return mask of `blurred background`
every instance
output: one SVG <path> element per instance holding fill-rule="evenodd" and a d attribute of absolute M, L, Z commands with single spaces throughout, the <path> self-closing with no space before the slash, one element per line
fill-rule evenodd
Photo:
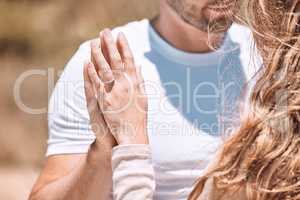
<path fill-rule="evenodd" d="M 43 164 L 47 138 L 47 114 L 29 114 L 21 110 L 16 103 L 13 91 L 16 81 L 25 72 L 32 69 L 42 70 L 46 73 L 48 69 L 55 69 L 51 73 L 58 74 L 82 42 L 97 36 L 100 30 L 107 27 L 111 28 L 133 20 L 154 17 L 158 10 L 158 0 L 65 0 L 0 0 L 0 65 L 1 69 L 0 88 L 0 185 L 0 200 L 26 200 L 31 188 Z M 20 89 L 20 97 L 25 105 L 33 109 L 46 107 L 51 91 L 48 91 L 48 81 L 47 76 L 31 76 L 24 81 Z M 59 76 L 54 75 L 55 82 Z"/>

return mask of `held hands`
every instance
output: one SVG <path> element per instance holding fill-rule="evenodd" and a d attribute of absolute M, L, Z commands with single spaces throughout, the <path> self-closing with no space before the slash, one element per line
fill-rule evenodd
<path fill-rule="evenodd" d="M 91 48 L 92 62 L 86 63 L 84 69 L 88 77 L 85 76 L 85 85 L 89 83 L 93 90 L 94 96 L 97 100 L 98 106 L 102 113 L 101 115 L 110 132 L 114 137 L 118 144 L 148 144 L 147 129 L 147 114 L 148 104 L 143 85 L 143 79 L 141 73 L 140 68 L 135 65 L 133 55 L 130 49 L 127 41 L 123 33 L 118 34 L 116 44 L 111 33 L 109 30 L 104 30 L 100 35 L 100 39 L 94 40 L 91 43 Z M 89 108 L 89 102 L 87 98 L 88 106 Z M 90 105 L 90 107 L 96 107 Z"/>

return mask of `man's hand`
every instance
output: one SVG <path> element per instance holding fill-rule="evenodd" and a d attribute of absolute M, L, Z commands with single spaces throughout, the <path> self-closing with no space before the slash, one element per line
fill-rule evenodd
<path fill-rule="evenodd" d="M 111 155 L 112 149 L 116 142 L 107 126 L 97 102 L 97 95 L 98 91 L 94 88 L 88 73 L 88 65 L 85 64 L 83 72 L 84 79 L 85 93 L 88 111 L 90 118 L 90 123 L 93 131 L 96 137 L 96 141 L 91 146 L 87 154 L 86 153 L 78 154 L 79 153 L 69 154 L 55 155 L 48 157 L 44 168 L 33 188 L 29 198 L 31 200 L 47 200 L 45 199 L 58 200 L 108 200 L 112 199 L 111 193 L 112 189 L 112 178 Z"/>
<path fill-rule="evenodd" d="M 96 138 L 96 142 L 98 142 L 102 145 L 104 145 L 109 148 L 111 148 L 116 145 L 116 142 L 109 129 L 104 119 L 104 118 L 97 101 L 98 91 L 95 87 L 90 78 L 88 72 L 88 68 L 89 64 L 87 61 L 84 66 L 84 84 L 85 92 L 87 107 L 89 113 L 90 119 L 90 124 L 92 129 L 95 134 Z M 95 56 L 93 53 L 91 56 L 92 58 L 92 62 L 93 60 L 95 64 L 95 59 L 99 59 L 98 58 L 94 58 Z M 91 48 L 93 49 L 92 45 Z"/>
<path fill-rule="evenodd" d="M 111 132 L 119 144 L 148 144 L 147 129 L 147 108 L 148 104 L 143 85 L 143 79 L 139 68 L 135 65 L 132 53 L 125 37 L 122 33 L 118 36 L 116 44 L 109 30 L 105 30 L 101 35 L 101 40 L 93 40 L 91 45 L 92 49 L 92 59 L 93 63 L 86 64 L 85 68 L 88 74 L 95 92 L 98 92 L 98 104 L 103 112 L 103 120 L 105 121 Z"/>

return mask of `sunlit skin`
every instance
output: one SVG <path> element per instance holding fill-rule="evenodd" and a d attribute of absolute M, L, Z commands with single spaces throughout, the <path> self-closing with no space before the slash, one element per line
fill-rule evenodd
<path fill-rule="evenodd" d="M 147 104 L 146 97 L 139 86 L 143 82 L 141 74 L 136 72 L 139 70 L 134 62 L 133 55 L 130 49 L 124 34 L 119 34 L 115 43 L 111 32 L 107 29 L 100 33 L 100 39 L 93 40 L 91 44 L 92 62 L 85 64 L 85 69 L 88 73 L 89 77 L 86 81 L 86 85 L 89 84 L 94 88 L 94 91 L 100 91 L 98 101 L 99 106 L 109 130 L 116 140 L 118 144 L 147 144 L 148 142 L 146 127 L 147 121 Z M 223 10 L 230 7 L 234 4 L 224 5 L 209 1 L 201 1 L 202 4 L 195 4 L 197 1 L 189 1 L 167 0 L 168 4 L 182 17 L 189 16 L 190 23 L 196 23 L 200 26 L 195 27 L 200 32 L 204 33 L 209 29 L 203 29 L 201 25 L 209 26 L 210 19 L 214 23 L 228 21 L 228 15 Z M 108 91 L 104 88 L 107 84 L 112 86 Z M 98 121 L 93 121 L 90 123 L 98 124 Z M 124 127 L 131 127 L 129 130 Z M 226 23 L 226 28 L 230 23 Z M 228 13 L 232 13 L 231 9 Z M 97 92 L 93 95 L 97 96 Z M 195 13 L 194 15 L 189 13 Z"/>
<path fill-rule="evenodd" d="M 218 48 L 222 43 L 224 38 L 224 34 L 232 23 L 232 19 L 238 6 L 235 0 L 218 1 L 206 0 L 161 0 L 160 5 L 160 15 L 152 21 L 152 23 L 159 34 L 172 45 L 177 48 L 187 52 L 200 53 L 204 53 L 212 51 Z"/>
<path fill-rule="evenodd" d="M 105 116 L 102 115 L 94 95 L 94 91 L 89 73 L 88 66 L 99 67 L 96 61 L 99 57 L 91 55 L 92 59 L 92 65 L 87 63 L 84 71 L 85 87 L 85 93 L 89 112 L 92 124 L 100 124 L 94 129 L 95 135 L 98 139 L 93 143 L 87 154 L 81 154 L 59 155 L 48 157 L 43 170 L 33 189 L 29 199 L 32 200 L 42 200 L 46 199 L 57 200 L 80 200 L 84 199 L 91 200 L 107 200 L 111 199 L 110 193 L 112 188 L 112 175 L 110 163 L 111 155 L 111 150 L 116 144 L 115 140 L 105 121 Z M 216 3 L 206 0 L 165 0 L 160 0 L 160 14 L 152 22 L 153 26 L 160 35 L 173 46 L 183 51 L 200 53 L 209 52 L 216 48 L 222 43 L 225 30 L 230 26 L 233 10 L 232 1 L 220 1 L 222 3 Z M 126 143 L 147 143 L 146 132 L 141 131 L 138 140 L 128 140 L 121 135 L 118 136 L 117 141 L 126 141 Z M 99 36 L 99 40 L 104 41 L 102 49 L 105 56 L 110 55 L 107 48 L 109 38 Z M 206 28 L 208 24 L 221 24 L 214 27 L 210 30 Z M 135 112 L 140 116 L 130 115 L 131 119 L 142 116 L 145 113 Z M 111 62 L 108 62 L 108 66 L 112 67 Z M 120 99 L 110 99 L 117 102 Z M 103 134 L 98 134 L 97 130 Z M 102 130 L 106 130 L 104 134 Z M 139 130 L 144 130 L 143 127 Z M 136 67 L 135 65 L 130 67 Z"/>
<path fill-rule="evenodd" d="M 233 0 L 224 0 L 220 1 L 220 0 L 215 1 L 209 0 L 198 1 L 192 0 L 167 0 L 167 2 L 170 6 L 184 21 L 193 26 L 204 32 L 212 31 L 213 32 L 223 32 L 227 30 L 231 24 L 236 2 Z"/>

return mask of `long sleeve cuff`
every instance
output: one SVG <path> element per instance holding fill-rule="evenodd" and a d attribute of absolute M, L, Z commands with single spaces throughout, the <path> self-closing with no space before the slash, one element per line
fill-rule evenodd
<path fill-rule="evenodd" d="M 114 148 L 112 154 L 113 185 L 113 192 L 114 200 L 152 200 L 155 186 L 154 172 L 151 159 L 151 151 L 149 145 L 137 145 L 120 145 Z"/>

